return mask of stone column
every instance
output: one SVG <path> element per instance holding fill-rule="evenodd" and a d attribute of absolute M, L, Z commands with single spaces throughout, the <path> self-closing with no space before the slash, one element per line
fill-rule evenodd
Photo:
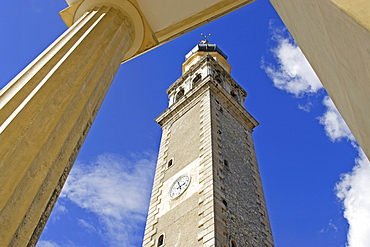
<path fill-rule="evenodd" d="M 101 6 L 87 12 L 70 28 L 37 58 L 8 84 L 0 93 L 0 238 L 0 246 L 31 246 L 35 245 L 60 192 L 78 152 L 87 134 L 125 54 L 132 44 L 134 36 L 130 18 L 125 16 L 119 9 L 107 6 Z"/>

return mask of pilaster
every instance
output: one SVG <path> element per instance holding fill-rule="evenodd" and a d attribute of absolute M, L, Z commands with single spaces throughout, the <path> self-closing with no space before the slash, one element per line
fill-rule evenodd
<path fill-rule="evenodd" d="M 198 220 L 198 229 L 199 227 L 198 240 L 199 246 L 215 246 L 216 239 L 215 238 L 215 226 L 214 203 L 213 165 L 212 143 L 211 108 L 210 91 L 208 87 L 204 93 L 200 105 L 200 121 L 199 125 L 200 131 L 200 145 L 199 156 L 201 159 L 199 173 L 199 181 Z"/>
<path fill-rule="evenodd" d="M 158 157 L 157 164 L 151 196 L 150 205 L 148 213 L 145 231 L 143 243 L 143 246 L 147 246 L 149 247 L 155 245 L 155 238 L 153 237 L 157 232 L 156 224 L 158 223 L 159 204 L 161 203 L 160 196 L 163 193 L 161 188 L 163 184 L 164 172 L 166 168 L 168 153 L 168 148 L 169 140 L 171 133 L 171 129 L 167 127 L 163 129 L 162 136 L 159 153 Z"/>

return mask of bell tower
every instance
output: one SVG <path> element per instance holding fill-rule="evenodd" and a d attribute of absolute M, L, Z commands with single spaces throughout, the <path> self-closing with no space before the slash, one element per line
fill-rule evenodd
<path fill-rule="evenodd" d="M 224 247 L 273 246 L 273 240 L 252 139 L 252 130 L 259 124 L 244 108 L 245 91 L 230 76 L 230 66 L 224 53 L 214 44 L 209 44 L 206 40 L 193 48 L 186 56 L 182 68 L 183 75 L 166 90 L 169 97 L 169 107 L 156 120 L 163 130 L 154 182 L 146 226 L 143 247 L 167 246 L 172 247 L 216 246 Z"/>

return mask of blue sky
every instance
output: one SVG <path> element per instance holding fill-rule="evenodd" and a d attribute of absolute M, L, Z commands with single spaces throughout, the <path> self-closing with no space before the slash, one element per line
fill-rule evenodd
<path fill-rule="evenodd" d="M 361 154 L 358 147 L 317 78 L 290 36 L 276 13 L 267 0 L 259 0 L 254 3 L 193 31 L 121 66 L 103 105 L 79 155 L 66 185 L 41 237 L 38 247 L 79 246 L 141 246 L 157 153 L 159 148 L 161 129 L 153 120 L 166 109 L 168 100 L 165 91 L 180 76 L 185 54 L 192 49 L 201 38 L 200 33 L 212 33 L 211 42 L 216 44 L 228 55 L 233 77 L 248 93 L 246 108 L 260 123 L 253 133 L 275 243 L 277 247 L 330 247 L 349 246 L 354 247 L 369 246 L 370 198 L 369 192 L 370 164 Z M 0 26 L 1 35 L 0 42 L 0 86 L 2 87 L 18 73 L 62 33 L 67 29 L 57 13 L 68 5 L 62 0 L 53 1 L 41 0 L 21 0 L 2 2 Z"/>

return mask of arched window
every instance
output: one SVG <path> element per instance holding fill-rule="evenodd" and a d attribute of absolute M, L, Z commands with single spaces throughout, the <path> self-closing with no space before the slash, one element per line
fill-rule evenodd
<path fill-rule="evenodd" d="M 224 166 L 228 167 L 229 165 L 228 166 L 228 162 L 225 158 L 224 161 Z"/>
<path fill-rule="evenodd" d="M 237 247 L 236 241 L 235 240 L 231 240 L 231 247 Z"/>
<path fill-rule="evenodd" d="M 168 168 L 170 168 L 173 164 L 173 160 L 172 159 L 168 162 L 167 167 Z"/>
<path fill-rule="evenodd" d="M 200 73 L 197 73 L 192 82 L 193 83 L 193 87 L 202 77 Z"/>
<path fill-rule="evenodd" d="M 234 97 L 238 102 L 239 98 L 238 100 L 238 95 L 236 94 L 234 90 L 231 91 L 231 96 Z"/>
<path fill-rule="evenodd" d="M 215 81 L 220 84 L 222 84 L 222 82 L 221 78 L 219 74 L 218 73 L 215 77 Z"/>
<path fill-rule="evenodd" d="M 227 208 L 227 203 L 225 199 L 224 200 L 223 198 L 222 202 Z"/>
<path fill-rule="evenodd" d="M 163 234 L 161 235 L 160 236 L 158 239 L 157 247 L 163 246 L 164 244 L 164 235 Z"/>
<path fill-rule="evenodd" d="M 176 101 L 178 101 L 184 94 L 184 90 L 182 87 L 178 92 L 176 96 Z"/>

